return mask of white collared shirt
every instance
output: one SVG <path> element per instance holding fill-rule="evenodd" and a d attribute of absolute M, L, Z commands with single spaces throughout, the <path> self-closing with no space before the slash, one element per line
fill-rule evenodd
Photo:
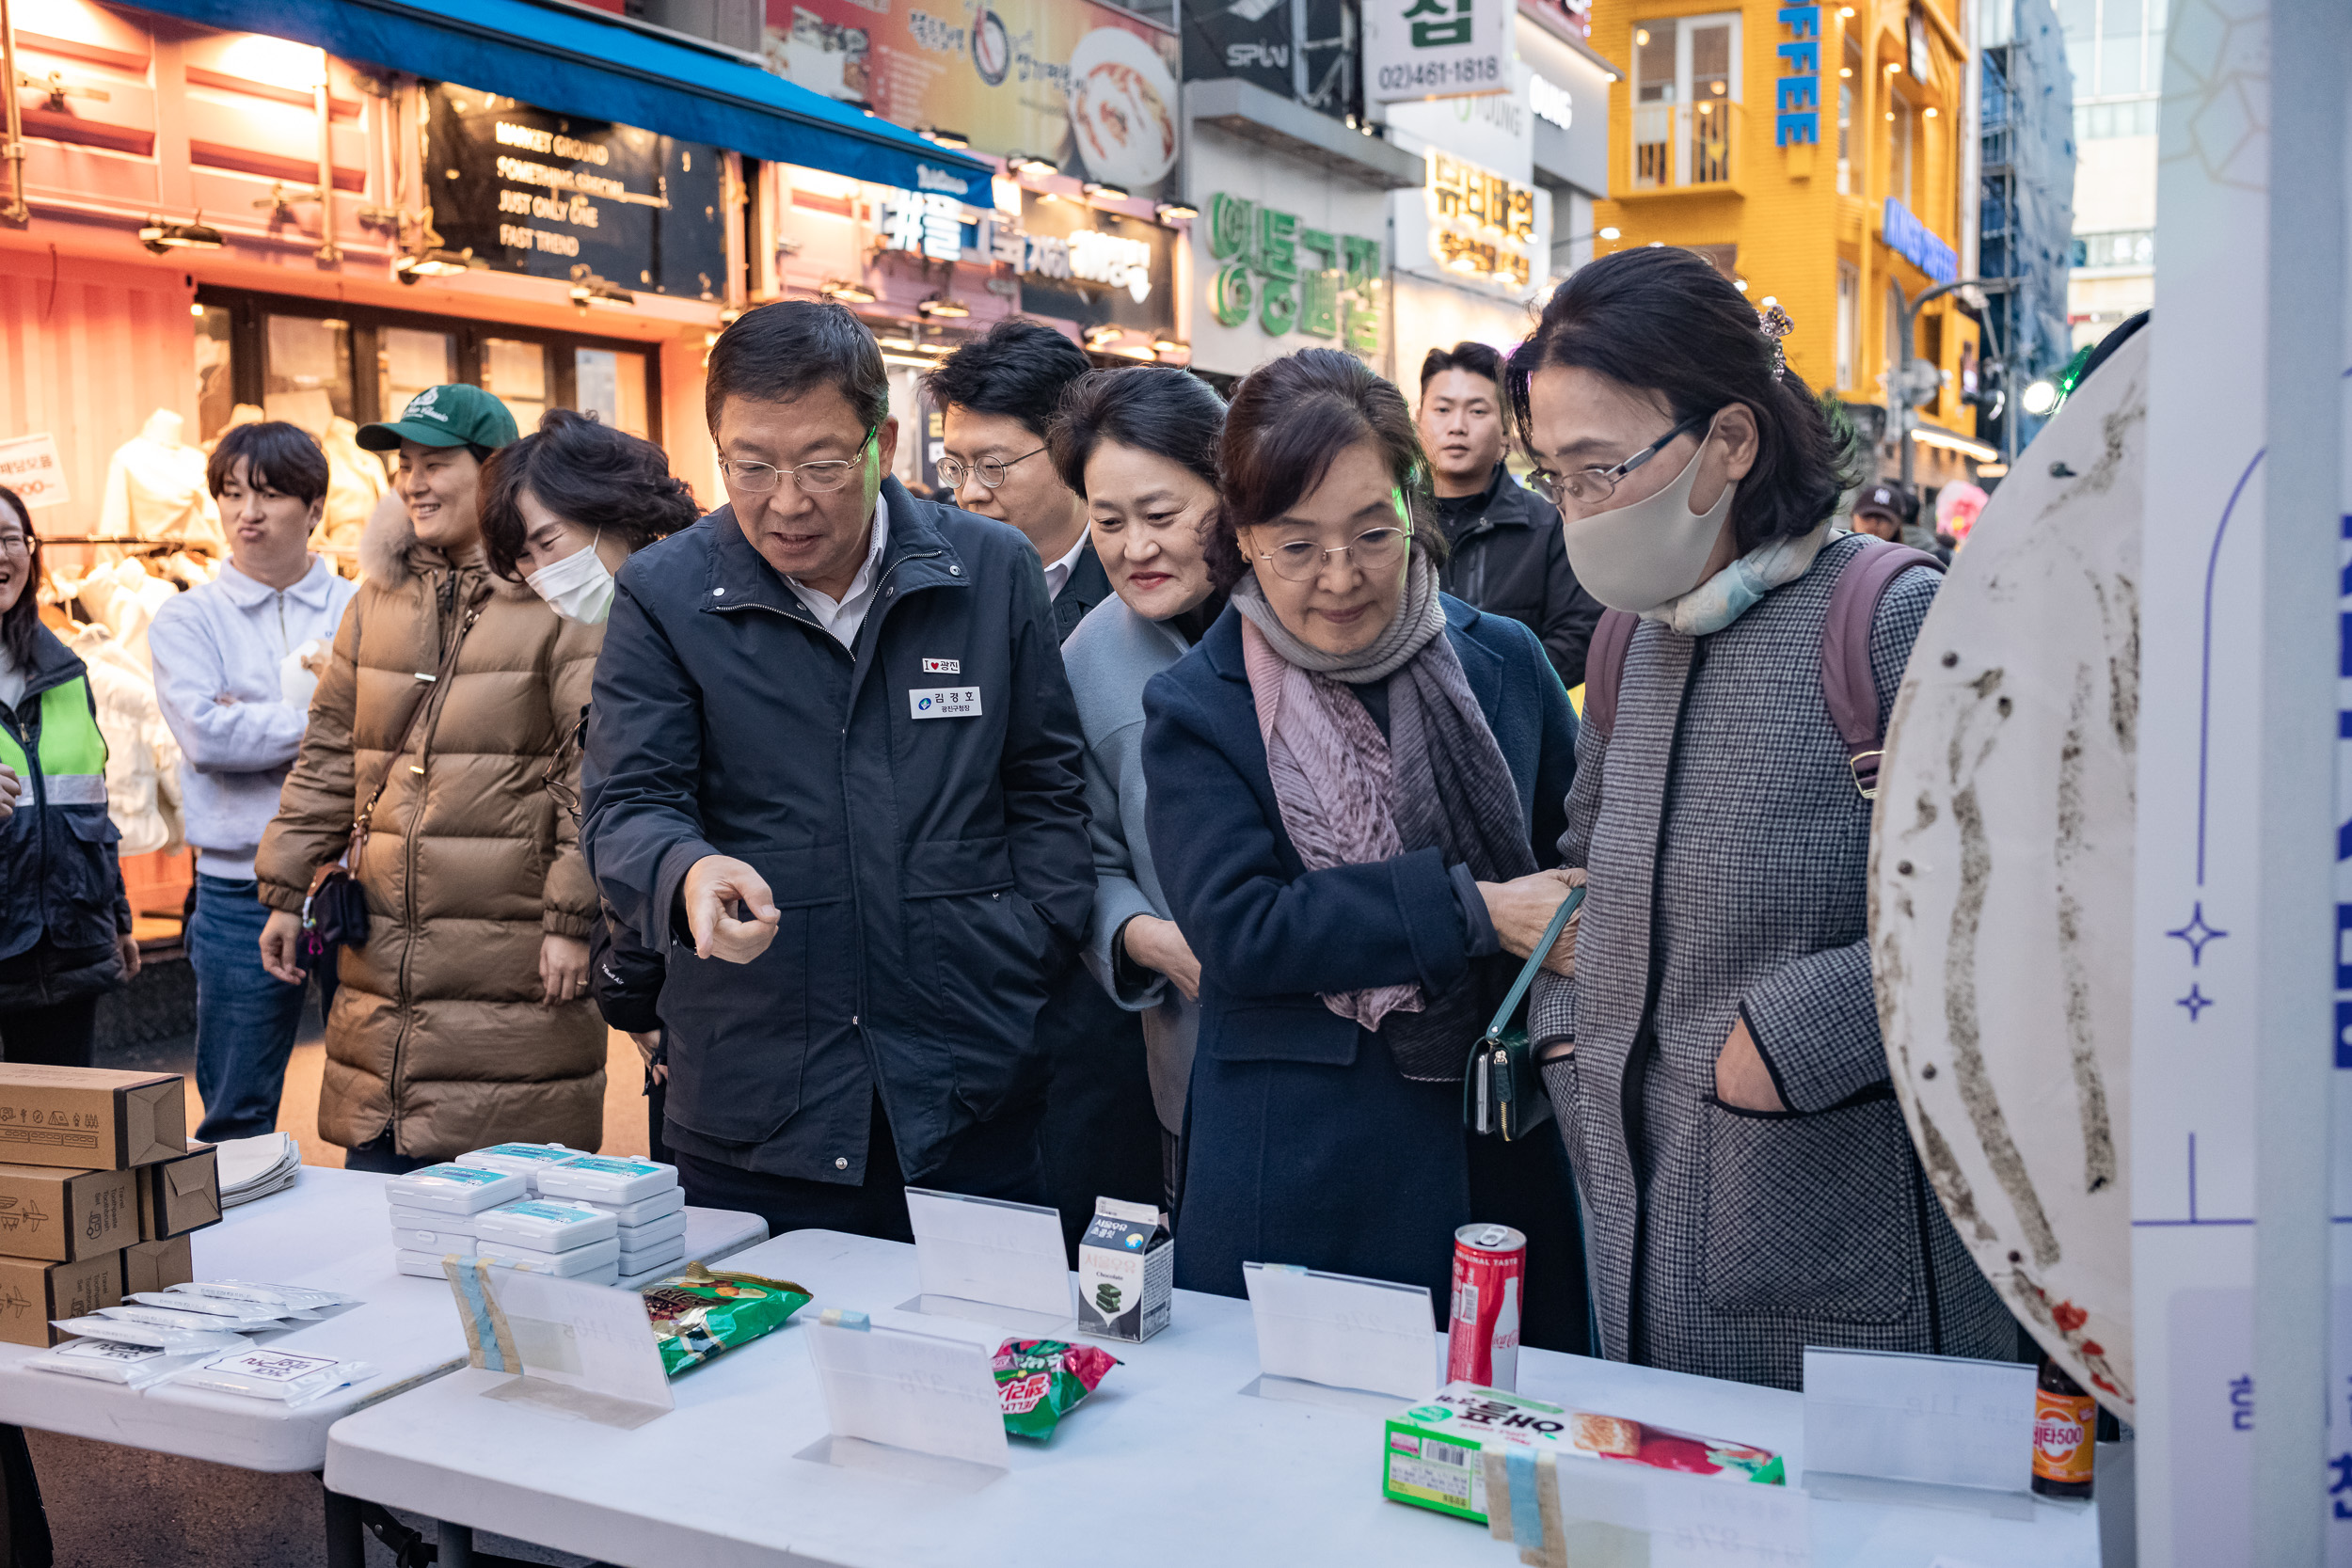
<path fill-rule="evenodd" d="M 1082 529 L 1074 545 L 1063 558 L 1045 566 L 1044 573 L 1049 592 L 1049 599 L 1057 597 L 1069 581 L 1081 552 L 1087 548 L 1089 531 Z"/>
<path fill-rule="evenodd" d="M 793 578 L 785 578 L 794 594 L 824 629 L 851 650 L 863 622 L 872 606 L 888 532 L 886 499 L 878 494 L 872 524 L 869 550 L 842 598 L 838 601 Z"/>

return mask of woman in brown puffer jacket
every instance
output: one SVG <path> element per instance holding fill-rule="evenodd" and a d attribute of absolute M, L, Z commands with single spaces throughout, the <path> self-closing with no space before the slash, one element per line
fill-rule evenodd
<path fill-rule="evenodd" d="M 310 727 L 257 858 L 259 896 L 276 911 L 262 938 L 263 960 L 275 973 L 293 966 L 303 901 L 315 871 L 342 855 L 355 817 L 384 780 L 354 872 L 372 915 L 367 944 L 342 949 L 318 1118 L 321 1135 L 350 1149 L 353 1167 L 396 1171 L 503 1140 L 553 1141 L 590 1150 L 600 1145 L 607 1032 L 586 992 L 587 937 L 599 907 L 568 816 L 545 787 L 550 761 L 587 701 L 603 627 L 561 621 L 528 587 L 495 577 L 482 560 L 478 517 L 480 458 L 516 436 L 511 416 L 479 389 L 448 386 L 421 396 L 398 422 L 363 430 L 361 441 L 399 439 L 403 455 L 395 495 L 372 518 L 360 547 L 367 577 L 345 616 L 312 705 Z M 453 415 L 455 430 L 423 421 Z"/>

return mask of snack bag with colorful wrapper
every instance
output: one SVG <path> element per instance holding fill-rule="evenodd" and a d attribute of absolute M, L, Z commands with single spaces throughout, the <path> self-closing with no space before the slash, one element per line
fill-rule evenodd
<path fill-rule="evenodd" d="M 1043 1440 L 1051 1436 L 1061 1418 L 1091 1393 L 1118 1360 L 1098 1347 L 1046 1340 L 1007 1339 L 1000 1347 L 993 1363 L 1003 1419 L 1009 1433 Z"/>
<path fill-rule="evenodd" d="M 666 1373 L 672 1376 L 779 1327 L 812 1297 L 799 1285 L 741 1273 L 710 1270 L 696 1261 L 681 1272 L 644 1288 L 643 1292 Z"/>

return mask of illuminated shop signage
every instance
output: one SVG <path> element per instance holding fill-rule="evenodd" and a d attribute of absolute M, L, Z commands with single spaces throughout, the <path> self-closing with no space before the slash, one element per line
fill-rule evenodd
<path fill-rule="evenodd" d="M 1432 151 L 1427 157 L 1426 208 L 1430 225 L 1430 250 L 1434 259 L 1451 271 L 1523 290 L 1531 283 L 1534 272 L 1533 254 L 1536 240 L 1535 191 L 1447 154 Z"/>
<path fill-rule="evenodd" d="M 1216 267 L 1211 282 L 1210 308 L 1218 324 L 1232 328 L 1255 316 L 1265 334 L 1279 337 L 1295 332 L 1337 341 L 1351 352 L 1365 356 L 1378 352 L 1382 319 L 1379 241 L 1301 226 L 1295 214 L 1220 193 L 1212 198 L 1206 216 L 1208 251 Z"/>

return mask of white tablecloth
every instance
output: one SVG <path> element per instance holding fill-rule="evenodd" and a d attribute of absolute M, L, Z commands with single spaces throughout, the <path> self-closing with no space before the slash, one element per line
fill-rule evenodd
<path fill-rule="evenodd" d="M 195 1233 L 192 1240 L 197 1277 L 310 1285 L 359 1295 L 364 1304 L 268 1337 L 263 1342 L 291 1351 L 367 1362 L 377 1370 L 369 1380 L 291 1410 L 268 1401 L 163 1385 L 141 1391 L 24 1368 L 35 1348 L 0 1344 L 0 1421 L 270 1472 L 318 1470 L 324 1462 L 328 1428 L 338 1419 L 397 1390 L 442 1376 L 466 1361 L 463 1331 L 446 1282 L 397 1274 L 382 1176 L 307 1166 L 293 1189 L 229 1210 L 221 1224 Z M 689 1258 L 716 1259 L 765 1237 L 765 1224 L 751 1214 L 689 1208 Z"/>
<path fill-rule="evenodd" d="M 793 1457 L 825 1437 L 828 1420 L 797 1323 L 675 1380 L 675 1410 L 632 1431 L 618 1430 L 481 1396 L 504 1378 L 469 1370 L 341 1420 L 329 1434 L 326 1482 L 334 1491 L 635 1568 L 822 1562 L 862 1568 L 1042 1568 L 1054 1564 L 1396 1563 L 1516 1564 L 1516 1548 L 1493 1542 L 1480 1527 L 1381 1498 L 1381 1414 L 1244 1395 L 1258 1368 L 1247 1303 L 1179 1291 L 1171 1327 L 1143 1346 L 1110 1345 L 1122 1363 L 1046 1444 L 1012 1439 L 1009 1472 L 975 1491 Z M 1927 1568 L 1940 1554 L 1967 1568 L 2096 1568 L 2095 1523 L 2086 1506 L 2038 1503 L 2030 1524 L 1965 1512 L 1816 1503 L 1816 1562 L 1825 1568 Z M 1801 1460 L 1802 1402 L 1796 1394 L 1540 1352 L 1521 1353 L 1522 1392 L 1763 1446 Z M 891 1309 L 917 1292 L 914 1248 L 824 1231 L 799 1231 L 737 1254 L 729 1266 L 802 1283 L 822 1307 Z"/>

